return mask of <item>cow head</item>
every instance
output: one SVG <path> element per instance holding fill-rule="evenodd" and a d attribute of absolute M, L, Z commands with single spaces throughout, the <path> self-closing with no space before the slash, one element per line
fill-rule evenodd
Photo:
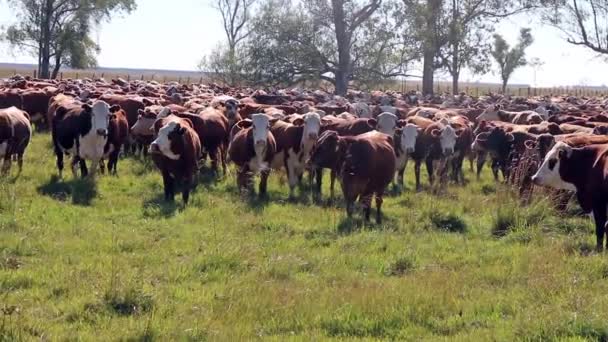
<path fill-rule="evenodd" d="M 333 162 L 336 158 L 338 153 L 340 137 L 336 131 L 329 130 L 322 133 L 317 143 L 313 148 L 311 153 L 310 162 L 314 168 L 328 166 L 333 164 Z"/>
<path fill-rule="evenodd" d="M 150 111 L 146 111 L 139 109 L 138 112 L 138 118 L 136 122 L 131 129 L 131 133 L 135 135 L 142 136 L 150 136 L 154 134 L 154 123 L 157 119 L 156 114 Z"/>
<path fill-rule="evenodd" d="M 267 115 L 263 114 L 253 114 L 251 117 L 253 141 L 254 145 L 254 149 L 256 154 L 259 158 L 263 158 L 267 147 L 267 141 L 270 128 L 270 119 Z"/>
<path fill-rule="evenodd" d="M 182 126 L 181 122 L 175 121 L 171 121 L 166 124 L 160 128 L 157 138 L 153 141 L 150 147 L 150 152 L 153 154 L 161 154 L 166 157 L 172 160 L 178 160 L 181 156 L 175 152 L 172 147 L 173 143 L 176 142 L 181 141 L 183 136 L 186 131 L 186 127 Z"/>
<path fill-rule="evenodd" d="M 572 156 L 573 148 L 562 142 L 558 142 L 547 154 L 539 169 L 532 178 L 532 180 L 536 185 L 549 187 L 557 189 L 562 189 L 576 191 L 576 187 L 571 183 L 564 180 L 561 174 L 560 169 L 561 164 L 568 161 L 567 160 Z"/>
<path fill-rule="evenodd" d="M 542 134 L 537 137 L 536 143 L 536 147 L 540 156 L 541 159 L 544 159 L 550 149 L 555 145 L 556 141 L 554 136 L 550 134 Z"/>
<path fill-rule="evenodd" d="M 391 113 L 385 112 L 377 116 L 377 122 L 376 129 L 380 132 L 388 135 L 392 137 L 395 133 L 397 126 L 397 120 L 398 120 L 397 116 Z"/>
<path fill-rule="evenodd" d="M 302 119 L 297 119 L 298 120 L 302 120 L 303 125 L 302 146 L 313 148 L 312 147 L 317 141 L 319 137 L 319 133 L 321 128 L 321 118 L 319 114 L 311 112 L 304 115 Z"/>
<path fill-rule="evenodd" d="M 226 99 L 228 100 L 224 101 L 222 105 L 224 109 L 224 114 L 230 121 L 235 120 L 238 114 L 238 112 L 239 102 L 235 99 Z"/>
<path fill-rule="evenodd" d="M 420 130 L 418 126 L 410 123 L 405 126 L 402 130 L 401 135 L 401 149 L 407 153 L 413 153 L 415 150 L 416 143 Z"/>
<path fill-rule="evenodd" d="M 473 151 L 480 152 L 485 151 L 489 151 L 495 153 L 501 150 L 510 148 L 515 138 L 512 134 L 506 132 L 499 127 L 494 127 L 491 131 L 478 134 L 476 138 L 471 147 Z"/>
<path fill-rule="evenodd" d="M 498 113 L 501 108 L 501 106 L 497 104 L 498 105 L 494 105 L 488 106 L 478 117 L 477 115 L 476 121 L 479 122 L 483 120 L 490 121 L 500 121 Z"/>
<path fill-rule="evenodd" d="M 460 136 L 453 127 L 448 125 L 441 129 L 434 129 L 431 133 L 434 137 L 439 138 L 442 153 L 446 156 L 449 156 L 453 154 L 457 138 Z"/>
<path fill-rule="evenodd" d="M 109 121 L 111 113 L 115 111 L 120 110 L 120 106 L 114 106 L 110 107 L 105 101 L 95 101 L 93 105 L 85 104 L 82 107 L 84 111 L 90 115 L 91 121 L 91 128 L 93 132 L 100 136 L 107 137 L 108 131 Z"/>

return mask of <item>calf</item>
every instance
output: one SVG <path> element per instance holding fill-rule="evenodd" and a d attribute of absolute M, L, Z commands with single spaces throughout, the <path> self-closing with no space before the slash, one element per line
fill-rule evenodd
<path fill-rule="evenodd" d="M 395 157 L 392 138 L 379 132 L 371 132 L 353 137 L 341 137 L 335 132 L 329 131 L 319 140 L 318 145 L 314 150 L 311 158 L 314 164 L 323 160 L 325 154 L 336 151 L 338 158 L 335 166 L 339 173 L 343 192 L 346 203 L 347 216 L 351 217 L 354 210 L 354 203 L 358 198 L 363 205 L 366 221 L 369 221 L 371 212 L 371 201 L 374 194 L 376 199 L 376 223 L 381 224 L 381 207 L 383 200 L 383 195 L 387 186 L 394 176 L 395 168 Z"/>
<path fill-rule="evenodd" d="M 63 157 L 64 153 L 72 155 L 73 157 L 71 165 L 73 174 L 76 178 L 78 163 L 80 166 L 82 178 L 87 176 L 88 172 L 85 160 L 92 160 L 91 174 L 94 175 L 98 167 L 100 161 L 104 155 L 104 149 L 107 142 L 109 121 L 111 113 L 121 110 L 119 106 L 114 106 L 110 107 L 105 101 L 96 101 L 93 105 L 85 104 L 80 107 L 59 107 L 54 115 L 52 123 L 52 138 L 57 161 L 57 167 L 59 171 L 59 176 L 62 177 L 63 167 Z"/>
<path fill-rule="evenodd" d="M 182 182 L 182 197 L 185 206 L 188 202 L 191 189 L 193 186 L 194 176 L 198 169 L 198 163 L 201 153 L 201 144 L 197 134 L 194 130 L 192 122 L 190 120 L 171 115 L 161 119 L 154 125 L 157 137 L 150 145 L 150 153 L 154 162 L 161 172 L 163 178 L 164 192 L 164 197 L 166 201 L 174 201 L 175 193 L 174 184 L 176 180 Z"/>
<path fill-rule="evenodd" d="M 319 136 L 319 132 L 321 127 L 321 117 L 316 113 L 307 113 L 303 118 L 294 120 L 293 124 L 280 121 L 275 122 L 271 128 L 271 132 L 275 139 L 276 143 L 276 153 L 273 158 L 271 165 L 273 169 L 278 169 L 285 167 L 287 173 L 290 190 L 289 198 L 293 200 L 295 187 L 302 176 L 306 167 L 311 152 Z"/>
<path fill-rule="evenodd" d="M 274 137 L 270 131 L 270 118 L 264 114 L 253 114 L 250 120 L 242 120 L 234 126 L 239 128 L 237 133 L 234 129 L 235 134 L 229 146 L 228 151 L 230 158 L 238 167 L 237 176 L 237 184 L 239 191 L 246 190 L 250 190 L 250 177 L 252 173 L 261 173 L 261 178 L 259 188 L 259 196 L 265 196 L 267 192 L 267 181 L 270 170 L 269 166 L 276 152 L 276 143 Z"/>
<path fill-rule="evenodd" d="M 580 148 L 574 148 L 562 142 L 558 142 L 548 153 L 536 174 L 531 179 L 536 185 L 567 190 L 576 192 L 578 202 L 584 212 L 593 214 L 596 230 L 596 247 L 599 252 L 604 248 L 604 238 L 606 227 L 608 196 L 608 144 L 591 145 Z"/>
<path fill-rule="evenodd" d="M 0 159 L 3 159 L 2 174 L 7 174 L 10 170 L 12 158 L 16 155 L 20 174 L 22 170 L 23 160 L 23 156 L 31 138 L 32 130 L 29 119 L 29 115 L 25 112 L 13 106 L 6 109 L 0 109 Z"/>
<path fill-rule="evenodd" d="M 121 109 L 111 114 L 108 126 L 108 137 L 107 142 L 104 148 L 104 159 L 108 158 L 108 171 L 116 176 L 117 170 L 118 158 L 122 147 L 127 141 L 129 133 L 129 127 L 126 112 Z M 101 170 L 103 174 L 105 171 L 105 166 L 102 159 L 101 164 Z"/>

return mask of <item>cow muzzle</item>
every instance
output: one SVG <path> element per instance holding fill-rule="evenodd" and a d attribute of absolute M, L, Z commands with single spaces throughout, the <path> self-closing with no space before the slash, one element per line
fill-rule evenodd
<path fill-rule="evenodd" d="M 314 140 L 315 142 L 318 138 L 318 134 L 316 133 L 309 133 L 308 136 L 309 140 Z"/>
<path fill-rule="evenodd" d="M 448 157 L 453 155 L 454 154 L 454 150 L 452 149 L 444 149 L 443 152 L 444 156 Z"/>
<path fill-rule="evenodd" d="M 414 153 L 415 152 L 415 148 L 409 147 L 405 149 L 405 152 L 408 154 Z"/>
<path fill-rule="evenodd" d="M 154 144 L 151 144 L 148 150 L 149 153 L 154 154 L 159 154 L 161 153 L 160 148 L 158 145 L 159 144 L 152 143 Z"/>
<path fill-rule="evenodd" d="M 534 184 L 538 186 L 541 186 L 542 184 L 540 177 L 536 175 L 534 175 L 531 179 L 533 183 Z"/>
<path fill-rule="evenodd" d="M 96 133 L 100 136 L 107 137 L 108 133 L 109 132 L 105 129 L 97 129 Z"/>

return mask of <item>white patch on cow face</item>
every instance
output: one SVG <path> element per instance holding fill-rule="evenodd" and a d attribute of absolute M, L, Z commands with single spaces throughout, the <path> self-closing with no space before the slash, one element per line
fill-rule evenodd
<path fill-rule="evenodd" d="M 261 114 L 255 114 L 251 116 L 252 124 L 252 128 L 254 147 L 257 156 L 261 158 L 265 152 L 267 142 L 267 138 L 270 126 L 268 116 Z"/>
<path fill-rule="evenodd" d="M 168 114 L 171 114 L 171 112 L 170 108 L 164 106 L 157 116 L 158 119 L 161 119 L 166 117 L 170 115 Z"/>
<path fill-rule="evenodd" d="M 180 155 L 173 153 L 171 149 L 171 142 L 169 138 L 170 133 L 177 129 L 178 123 L 173 121 L 160 128 L 157 138 L 151 144 L 157 146 L 163 155 L 170 159 L 174 160 L 178 160 L 180 157 Z"/>
<path fill-rule="evenodd" d="M 442 151 L 445 155 L 450 155 L 454 153 L 454 149 L 456 142 L 457 136 L 454 128 L 450 126 L 446 126 L 441 133 L 440 140 Z"/>
<path fill-rule="evenodd" d="M 419 132 L 419 127 L 414 124 L 408 124 L 402 129 L 401 144 L 401 149 L 407 153 L 413 153 L 415 150 L 416 143 Z"/>
<path fill-rule="evenodd" d="M 321 126 L 321 118 L 319 114 L 315 113 L 309 113 L 303 116 L 304 124 L 302 142 L 305 147 L 309 147 L 311 148 L 318 139 Z"/>
<path fill-rule="evenodd" d="M 549 187 L 557 189 L 576 191 L 576 187 L 571 183 L 566 182 L 562 179 L 559 171 L 561 162 L 560 153 L 562 151 L 567 155 L 572 154 L 572 148 L 563 142 L 558 142 L 546 156 L 543 162 L 537 172 L 532 178 L 533 181 L 536 185 Z"/>
<path fill-rule="evenodd" d="M 376 129 L 380 132 L 388 135 L 392 137 L 395 133 L 397 122 L 397 117 L 393 114 L 386 112 L 381 114 L 377 118 L 377 122 Z"/>
<path fill-rule="evenodd" d="M 96 101 L 93 106 L 91 111 L 92 115 L 92 130 L 98 134 L 98 135 L 102 135 L 106 136 L 107 134 L 109 122 L 110 112 L 110 107 L 106 102 L 102 101 Z"/>

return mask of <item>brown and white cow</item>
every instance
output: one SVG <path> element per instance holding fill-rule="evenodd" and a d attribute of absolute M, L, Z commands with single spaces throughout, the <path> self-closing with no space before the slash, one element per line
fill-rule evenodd
<path fill-rule="evenodd" d="M 599 252 L 604 249 L 604 237 L 606 228 L 608 197 L 608 144 L 591 145 L 580 148 L 574 148 L 562 142 L 558 142 L 547 154 L 542 164 L 532 180 L 536 185 L 572 191 L 576 192 L 577 201 L 585 213 L 592 213 L 596 228 L 596 247 Z"/>
<path fill-rule="evenodd" d="M 175 193 L 175 181 L 182 182 L 182 196 L 184 205 L 188 204 L 191 189 L 192 189 L 195 175 L 198 170 L 198 161 L 201 155 L 201 144 L 197 134 L 194 130 L 191 120 L 181 118 L 174 115 L 169 115 L 168 117 L 160 119 L 156 122 L 154 126 L 157 138 L 150 145 L 150 153 L 154 162 L 161 172 L 163 178 L 164 192 L 164 197 L 166 201 L 174 201 Z"/>
<path fill-rule="evenodd" d="M 0 160 L 3 160 L 2 174 L 7 174 L 10 170 L 12 158 L 16 155 L 20 174 L 22 170 L 23 160 L 23 156 L 31 138 L 32 130 L 29 119 L 29 115 L 25 112 L 15 107 L 11 107 L 4 109 L 0 109 Z"/>
<path fill-rule="evenodd" d="M 293 200 L 296 186 L 301 179 L 307 165 L 312 150 L 317 141 L 321 127 L 321 117 L 316 113 L 308 113 L 301 118 L 294 120 L 293 124 L 288 123 L 281 121 L 277 121 L 271 125 L 271 132 L 276 142 L 276 152 L 271 163 L 271 167 L 276 170 L 285 167 L 288 176 L 288 180 L 290 191 L 289 198 Z"/>
<path fill-rule="evenodd" d="M 240 191 L 247 190 L 252 191 L 250 179 L 251 175 L 260 173 L 261 177 L 259 188 L 259 196 L 265 196 L 267 192 L 267 181 L 270 170 L 270 165 L 276 151 L 276 143 L 274 137 L 270 131 L 270 118 L 264 114 L 253 114 L 250 119 L 242 120 L 236 124 L 234 128 L 239 128 L 238 132 L 231 130 L 235 134 L 229 146 L 228 153 L 231 161 L 235 163 L 238 167 L 237 176 L 237 185 Z"/>
<path fill-rule="evenodd" d="M 417 139 L 421 132 L 421 129 L 416 125 L 412 123 L 408 123 L 402 128 L 397 130 L 394 136 L 394 146 L 396 158 L 396 179 L 395 183 L 401 191 L 404 187 L 404 174 L 410 155 L 415 151 Z"/>
<path fill-rule="evenodd" d="M 108 126 L 108 135 L 107 142 L 104 148 L 104 159 L 108 159 L 108 171 L 116 176 L 117 170 L 118 158 L 122 147 L 127 141 L 129 134 L 129 127 L 126 112 L 121 109 L 111 114 Z M 102 158 L 101 165 L 101 170 L 103 174 L 105 171 L 105 165 Z"/>
<path fill-rule="evenodd" d="M 72 155 L 73 159 L 71 164 L 73 174 L 76 178 L 77 170 L 77 164 L 80 164 L 81 176 L 84 177 L 88 174 L 88 171 L 85 160 L 92 160 L 91 174 L 94 175 L 104 154 L 104 149 L 107 143 L 109 120 L 112 113 L 120 110 L 120 106 L 114 106 L 110 107 L 105 101 L 96 101 L 93 105 L 85 104 L 78 108 L 70 107 L 59 107 L 54 115 L 52 125 L 52 135 L 59 173 L 60 178 L 64 169 L 63 158 L 64 153 Z"/>
<path fill-rule="evenodd" d="M 376 222 L 381 224 L 381 207 L 385 190 L 393 178 L 395 171 L 395 157 L 392 138 L 385 134 L 375 131 L 355 136 L 340 137 L 335 131 L 326 131 L 313 151 L 311 158 L 312 163 L 317 165 L 325 163 L 327 158 L 333 158 L 334 153 L 338 155 L 335 167 L 339 174 L 346 205 L 347 214 L 350 218 L 353 214 L 355 201 L 359 199 L 364 208 L 365 219 L 369 222 L 371 210 L 371 201 L 374 194 L 376 199 Z"/>

